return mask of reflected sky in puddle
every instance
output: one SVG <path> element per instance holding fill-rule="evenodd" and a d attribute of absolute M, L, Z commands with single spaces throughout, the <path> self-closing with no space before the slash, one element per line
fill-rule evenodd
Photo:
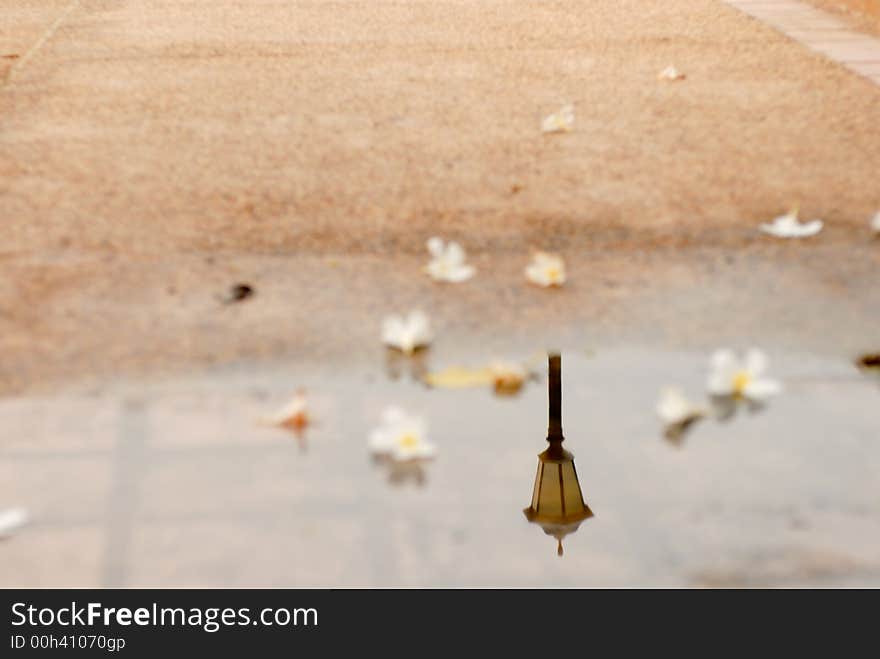
<path fill-rule="evenodd" d="M 0 584 L 426 586 L 880 584 L 880 389 L 849 362 L 773 353 L 772 369 L 787 390 L 759 413 L 739 412 L 726 422 L 703 420 L 675 444 L 666 441 L 653 409 L 660 389 L 673 381 L 695 394 L 704 390 L 707 354 L 627 350 L 564 353 L 564 447 L 576 456 L 578 483 L 595 517 L 569 521 L 581 527 L 565 536 L 565 556 L 557 558 L 556 541 L 523 516 L 523 508 L 535 510 L 536 454 L 547 449 L 547 379 L 530 383 L 515 397 L 498 397 L 490 389 L 432 390 L 414 381 L 436 357 L 425 352 L 422 363 L 402 360 L 391 367 L 384 353 L 374 367 L 324 373 L 299 371 L 295 365 L 275 371 L 224 370 L 211 379 L 114 386 L 90 396 L 1 401 L 2 427 L 24 429 L 0 443 L 0 501 L 29 508 L 35 522 L 1 547 Z M 425 417 L 438 456 L 418 469 L 389 470 L 370 457 L 366 439 L 389 403 Z M 308 393 L 314 421 L 298 439 L 284 429 L 266 427 L 258 421 L 302 386 Z M 558 520 L 544 520 L 551 536 L 561 535 Z"/>

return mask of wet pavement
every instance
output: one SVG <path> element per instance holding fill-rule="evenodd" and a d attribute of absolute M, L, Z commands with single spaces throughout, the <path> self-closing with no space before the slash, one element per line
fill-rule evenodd
<path fill-rule="evenodd" d="M 564 540 L 565 556 L 556 557 L 556 541 L 526 519 L 539 452 L 547 446 L 547 378 L 528 383 L 517 397 L 497 397 L 485 389 L 431 390 L 408 376 L 406 368 L 389 370 L 383 353 L 365 365 L 331 372 L 282 364 L 271 368 L 223 367 L 204 377 L 110 384 L 62 397 L 8 399 L 0 402 L 0 426 L 19 429 L 0 443 L 0 502 L 28 507 L 34 521 L 0 545 L 0 582 L 4 585 L 453 586 L 880 585 L 880 379 L 859 371 L 846 359 L 772 350 L 771 372 L 787 389 L 758 414 L 741 409 L 731 421 L 700 421 L 678 446 L 666 441 L 653 411 L 660 387 L 677 383 L 694 399 L 703 397 L 708 355 L 702 352 L 596 348 L 563 352 L 563 413 L 566 448 L 574 454 L 584 498 L 595 514 Z M 439 455 L 425 467 L 425 481 L 390 482 L 388 470 L 370 459 L 366 438 L 389 403 L 425 417 Z M 315 422 L 302 437 L 258 423 L 300 387 L 308 389 Z M 439 351 L 427 352 L 425 367 L 434 370 L 453 364 Z M 477 365 L 480 354 L 455 363 Z"/>
<path fill-rule="evenodd" d="M 23 0 L 0 14 L 0 211 L 6 231 L 0 261 L 0 508 L 24 506 L 33 521 L 0 542 L 0 585 L 407 586 L 880 585 L 880 384 L 852 366 L 859 352 L 878 350 L 880 241 L 866 227 L 876 210 L 880 135 L 876 85 L 716 0 L 602 2 L 574 12 L 569 4 L 490 2 L 328 3 Z M 594 514 L 563 540 L 565 551 L 525 516 L 547 430 L 546 381 L 531 383 L 517 397 L 499 398 L 482 389 L 428 390 L 413 375 L 457 365 L 480 367 L 492 358 L 528 359 L 549 347 L 563 350 L 565 448 L 574 453 L 584 498 Z M 764 347 L 787 391 L 759 413 L 699 422 L 679 445 L 667 441 L 653 411 L 661 387 L 674 383 L 701 399 L 711 349 L 754 345 Z M 439 454 L 421 473 L 394 473 L 370 459 L 366 439 L 389 403 L 425 417 Z M 378 343 L 381 319 L 418 307 L 430 315 L 438 337 L 422 364 L 386 358 Z M 472 282 L 438 287 L 424 275 L 425 241 L 433 235 L 461 240 L 478 271 Z M 760 233 L 757 226 L 794 205 L 826 222 L 822 234 L 803 242 L 778 241 Z M 301 437 L 259 423 L 301 388 L 308 390 L 317 422 Z M 525 284 L 522 270 L 535 249 L 556 250 L 566 259 L 567 285 L 553 292 Z M 576 128 L 568 135 L 544 136 L 539 120 L 564 103 L 576 104 Z M 656 78 L 672 62 L 687 76 L 673 85 Z"/>

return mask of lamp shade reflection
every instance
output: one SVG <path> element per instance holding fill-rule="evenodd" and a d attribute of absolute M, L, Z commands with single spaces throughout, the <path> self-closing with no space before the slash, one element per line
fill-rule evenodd
<path fill-rule="evenodd" d="M 562 447 L 563 440 L 561 417 L 561 355 L 552 353 L 549 358 L 549 407 L 548 448 L 538 456 L 538 466 L 533 489 L 531 505 L 523 511 L 528 521 L 539 525 L 545 533 L 557 539 L 557 554 L 563 556 L 562 540 L 565 536 L 576 531 L 583 521 L 594 515 L 583 499 L 574 461 L 574 456 Z"/>

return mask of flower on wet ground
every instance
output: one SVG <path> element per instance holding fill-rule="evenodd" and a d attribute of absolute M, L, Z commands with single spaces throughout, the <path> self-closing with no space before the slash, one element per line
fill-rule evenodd
<path fill-rule="evenodd" d="M 686 76 L 682 73 L 674 66 L 670 65 L 664 69 L 658 74 L 658 78 L 662 80 L 671 81 L 676 81 L 685 79 Z"/>
<path fill-rule="evenodd" d="M 517 393 L 522 387 L 529 374 L 526 368 L 522 364 L 504 361 L 496 361 L 489 364 L 488 368 L 495 393 L 508 395 Z"/>
<path fill-rule="evenodd" d="M 566 282 L 565 264 L 563 260 L 560 256 L 544 252 L 537 252 L 530 263 L 525 270 L 526 278 L 532 283 L 543 287 L 560 286 Z"/>
<path fill-rule="evenodd" d="M 29 518 L 27 511 L 21 508 L 14 508 L 0 511 L 0 538 L 4 538 L 9 536 L 28 522 Z"/>
<path fill-rule="evenodd" d="M 756 403 L 762 403 L 772 396 L 777 394 L 783 389 L 779 382 L 764 376 L 768 363 L 766 355 L 760 350 L 752 348 L 745 355 L 745 359 L 740 359 L 732 350 L 724 349 L 716 351 L 711 358 L 707 388 L 711 396 L 743 399 Z"/>
<path fill-rule="evenodd" d="M 427 242 L 428 251 L 431 255 L 431 260 L 424 270 L 435 280 L 453 283 L 459 283 L 470 279 L 475 273 L 475 268 L 466 263 L 465 251 L 458 242 L 444 242 L 440 237 L 432 237 Z"/>
<path fill-rule="evenodd" d="M 429 320 L 426 314 L 420 311 L 412 311 L 407 316 L 389 315 L 384 319 L 382 327 L 382 340 L 385 345 L 398 350 L 408 355 L 412 355 L 416 350 L 428 346 L 432 340 L 433 336 Z"/>
<path fill-rule="evenodd" d="M 694 403 L 686 397 L 684 393 L 678 387 L 665 387 L 661 391 L 656 408 L 656 412 L 661 421 L 668 426 L 680 425 L 694 421 L 706 415 L 706 409 Z"/>
<path fill-rule="evenodd" d="M 655 409 L 658 416 L 664 425 L 664 434 L 666 438 L 674 443 L 679 443 L 691 426 L 707 415 L 707 409 L 690 401 L 678 387 L 665 387 L 661 392 Z"/>
<path fill-rule="evenodd" d="M 458 366 L 451 366 L 442 370 L 425 374 L 423 379 L 426 384 L 432 387 L 448 389 L 457 389 L 484 386 L 492 382 L 492 373 L 487 367 L 479 368 L 470 368 Z"/>
<path fill-rule="evenodd" d="M 436 447 L 427 440 L 427 426 L 423 418 L 409 414 L 396 407 L 388 407 L 383 412 L 380 426 L 371 432 L 368 440 L 370 451 L 376 456 L 389 458 L 396 462 L 432 459 L 436 453 Z"/>
<path fill-rule="evenodd" d="M 570 132 L 572 130 L 575 116 L 574 113 L 574 105 L 568 104 L 561 108 L 556 112 L 545 117 L 541 124 L 541 128 L 542 132 L 547 133 Z"/>
<path fill-rule="evenodd" d="M 432 387 L 451 389 L 457 389 L 479 387 L 490 385 L 496 394 L 504 395 L 517 393 L 531 374 L 525 366 L 519 363 L 504 361 L 494 361 L 483 367 L 473 368 L 457 366 L 452 366 L 439 371 L 428 373 L 423 377 L 423 382 Z"/>
<path fill-rule="evenodd" d="M 780 238 L 801 238 L 813 236 L 819 233 L 822 229 L 824 225 L 822 220 L 816 219 L 806 222 L 800 222 L 798 215 L 798 209 L 794 209 L 784 215 L 775 218 L 769 223 L 764 223 L 759 226 L 760 230 L 765 233 Z"/>
<path fill-rule="evenodd" d="M 875 235 L 880 236 L 880 211 L 878 211 L 873 217 L 870 222 L 870 226 Z"/>
<path fill-rule="evenodd" d="M 265 424 L 284 427 L 297 431 L 303 431 L 311 422 L 311 418 L 307 399 L 303 390 L 299 390 L 291 400 L 275 412 L 264 419 Z"/>

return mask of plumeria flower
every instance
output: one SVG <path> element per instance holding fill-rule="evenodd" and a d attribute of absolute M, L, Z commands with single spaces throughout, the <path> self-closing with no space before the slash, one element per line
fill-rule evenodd
<path fill-rule="evenodd" d="M 369 437 L 369 448 L 374 455 L 389 458 L 395 462 L 426 460 L 433 458 L 436 453 L 436 447 L 427 440 L 427 429 L 425 421 L 421 417 L 409 415 L 397 407 L 387 407 L 383 413 L 381 425 L 372 432 Z"/>
<path fill-rule="evenodd" d="M 807 222 L 801 223 L 798 218 L 798 209 L 796 208 L 786 214 L 778 217 L 770 223 L 765 223 L 760 225 L 760 230 L 765 233 L 780 238 L 801 238 L 813 236 L 819 233 L 822 229 L 824 225 L 822 220 L 817 219 Z"/>
<path fill-rule="evenodd" d="M 492 379 L 492 384 L 495 392 L 498 394 L 508 395 L 517 393 L 522 387 L 529 374 L 525 367 L 521 364 L 509 362 L 497 361 L 489 364 L 488 369 Z"/>
<path fill-rule="evenodd" d="M 26 510 L 19 508 L 14 508 L 0 511 L 0 539 L 8 537 L 14 532 L 29 521 L 29 516 Z"/>
<path fill-rule="evenodd" d="M 295 395 L 290 401 L 274 413 L 264 419 L 265 424 L 284 427 L 297 431 L 303 431 L 311 422 L 311 418 L 308 407 L 308 403 L 304 391 L 300 390 Z"/>
<path fill-rule="evenodd" d="M 695 404 L 687 398 L 678 387 L 666 387 L 661 392 L 656 408 L 656 412 L 661 421 L 667 425 L 677 425 L 694 421 L 706 415 L 706 409 Z"/>
<path fill-rule="evenodd" d="M 408 355 L 412 355 L 415 351 L 430 344 L 433 337 L 428 317 L 422 311 L 413 311 L 407 316 L 390 315 L 384 319 L 382 329 L 382 341 L 388 346 L 399 350 Z"/>
<path fill-rule="evenodd" d="M 872 230 L 876 236 L 880 236 L 880 211 L 878 211 L 873 217 L 870 222 L 870 226 Z"/>
<path fill-rule="evenodd" d="M 427 246 L 432 258 L 425 270 L 434 280 L 455 283 L 459 283 L 470 279 L 475 273 L 475 268 L 465 263 L 466 256 L 464 250 L 459 243 L 451 241 L 447 243 L 437 237 L 432 237 L 427 241 Z"/>
<path fill-rule="evenodd" d="M 526 278 L 532 283 L 543 287 L 560 286 L 566 281 L 565 267 L 564 262 L 560 256 L 543 252 L 537 252 L 534 256 L 532 261 L 527 267 L 525 271 Z"/>
<path fill-rule="evenodd" d="M 711 357 L 710 372 L 707 382 L 707 389 L 712 396 L 747 400 L 754 403 L 760 404 L 781 391 L 782 387 L 778 381 L 764 377 L 768 361 L 765 354 L 761 351 L 753 348 L 746 353 L 744 360 L 740 360 L 733 351 L 725 349 L 716 351 Z"/>
<path fill-rule="evenodd" d="M 554 113 L 549 115 L 543 119 L 541 126 L 542 132 L 546 133 L 569 132 L 572 130 L 575 117 L 573 105 L 567 104 Z"/>
<path fill-rule="evenodd" d="M 670 65 L 664 69 L 658 74 L 658 78 L 662 80 L 671 81 L 676 81 L 685 79 L 686 76 L 682 73 L 674 66 Z"/>
<path fill-rule="evenodd" d="M 661 392 L 656 408 L 656 413 L 664 425 L 666 438 L 676 443 L 680 441 L 686 432 L 693 424 L 706 416 L 707 410 L 703 407 L 696 405 L 687 398 L 678 387 L 666 387 Z"/>

